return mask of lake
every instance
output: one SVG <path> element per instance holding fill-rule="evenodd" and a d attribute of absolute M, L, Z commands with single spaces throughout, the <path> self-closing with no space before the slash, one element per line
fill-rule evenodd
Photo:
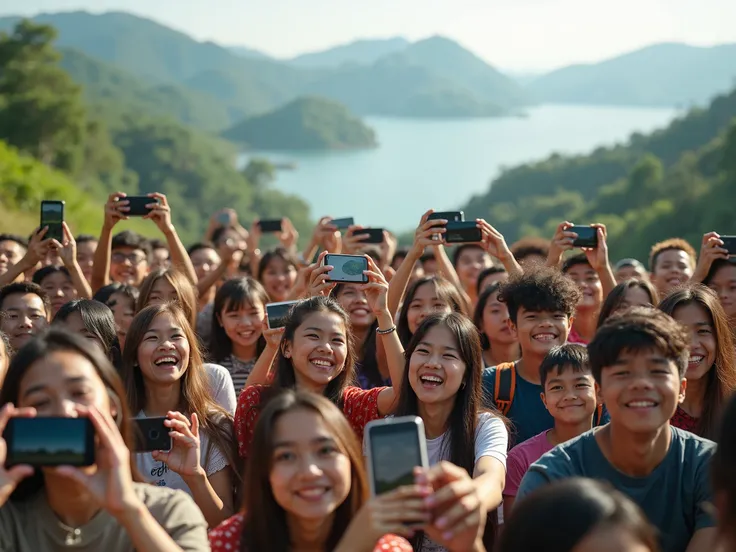
<path fill-rule="evenodd" d="M 472 195 L 485 191 L 502 168 L 545 158 L 554 152 L 565 154 L 589 152 L 602 145 L 611 145 L 625 140 L 634 132 L 646 133 L 664 126 L 678 114 L 678 110 L 667 108 L 639 108 L 545 105 L 529 109 L 526 118 L 497 118 L 462 120 L 423 120 L 369 117 L 364 120 L 376 131 L 380 146 L 375 150 L 299 152 L 249 152 L 239 160 L 244 164 L 249 157 L 266 157 L 273 161 L 296 163 L 296 169 L 279 171 L 274 187 L 301 196 L 309 203 L 313 216 L 354 217 L 357 224 L 385 227 L 397 232 L 414 228 L 422 213 L 428 209 L 449 210 L 462 206 Z"/>

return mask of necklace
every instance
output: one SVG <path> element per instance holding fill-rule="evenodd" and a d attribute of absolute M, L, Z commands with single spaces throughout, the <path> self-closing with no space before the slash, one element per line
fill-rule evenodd
<path fill-rule="evenodd" d="M 74 528 L 67 525 L 57 520 L 59 525 L 63 530 L 67 532 L 64 543 L 65 543 L 65 546 L 74 546 L 79 545 L 82 541 L 82 533 L 81 528 Z"/>

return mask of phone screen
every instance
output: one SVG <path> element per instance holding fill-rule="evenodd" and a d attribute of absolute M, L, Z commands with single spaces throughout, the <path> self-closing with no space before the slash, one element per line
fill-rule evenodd
<path fill-rule="evenodd" d="M 10 418 L 5 434 L 8 450 L 6 465 L 28 464 L 32 466 L 56 466 L 61 465 L 86 466 L 94 463 L 94 431 L 91 421 L 87 418 L 36 417 L 38 418 Z"/>
<path fill-rule="evenodd" d="M 282 219 L 271 219 L 269 220 L 262 220 L 258 222 L 262 232 L 270 233 L 275 232 L 282 232 Z"/>
<path fill-rule="evenodd" d="M 597 247 L 597 230 L 595 227 L 587 226 L 573 226 L 567 230 L 577 234 L 578 236 L 573 243 L 573 246 L 578 247 Z"/>
<path fill-rule="evenodd" d="M 61 243 L 64 237 L 63 235 L 64 209 L 64 202 L 60 201 L 44 201 L 41 205 L 41 228 L 48 226 L 48 231 L 43 239 L 55 239 Z"/>
<path fill-rule="evenodd" d="M 329 223 L 341 230 L 346 229 L 354 224 L 354 217 L 345 217 L 347 218 L 333 219 Z"/>
<path fill-rule="evenodd" d="M 365 283 L 369 280 L 363 272 L 368 269 L 368 263 L 366 258 L 361 256 L 347 255 L 326 255 L 324 261 L 324 265 L 329 265 L 335 267 L 327 275 L 327 281 L 334 282 Z"/>
<path fill-rule="evenodd" d="M 379 495 L 404 485 L 412 485 L 414 481 L 413 468 L 423 465 L 418 431 L 422 427 L 412 421 L 400 423 L 376 425 L 369 428 L 368 441 L 371 457 L 372 477 L 375 494 Z"/>
<path fill-rule="evenodd" d="M 268 328 L 273 329 L 280 328 L 285 326 L 289 315 L 293 306 L 299 302 L 297 301 L 286 301 L 288 302 L 271 303 L 266 305 L 266 309 L 268 324 Z"/>

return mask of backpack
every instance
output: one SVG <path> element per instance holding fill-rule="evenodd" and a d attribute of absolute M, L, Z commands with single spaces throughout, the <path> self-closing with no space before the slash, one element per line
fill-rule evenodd
<path fill-rule="evenodd" d="M 499 411 L 505 416 L 507 416 L 512 404 L 514 397 L 516 385 L 516 362 L 508 362 L 497 365 L 496 369 L 493 401 Z M 593 426 L 598 426 L 602 418 L 603 408 L 603 403 L 598 403 L 593 420 Z"/>

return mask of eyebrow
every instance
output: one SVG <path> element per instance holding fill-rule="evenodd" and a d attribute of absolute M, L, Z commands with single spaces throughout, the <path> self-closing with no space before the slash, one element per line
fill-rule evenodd
<path fill-rule="evenodd" d="M 41 383 L 36 385 L 29 387 L 26 391 L 23 396 L 24 398 L 31 394 L 36 392 L 41 391 L 48 387 L 46 384 Z M 83 382 L 88 381 L 89 378 L 85 376 L 78 376 L 76 377 L 66 378 L 65 381 L 66 384 L 82 383 Z"/>
<path fill-rule="evenodd" d="M 429 347 L 430 347 L 434 345 L 426 341 L 420 341 L 418 345 L 423 345 Z M 458 350 L 457 347 L 449 346 L 447 346 L 443 349 L 456 351 Z"/>
<path fill-rule="evenodd" d="M 323 437 L 319 437 L 310 441 L 310 444 L 334 443 L 336 441 L 330 437 L 325 436 Z M 274 449 L 276 448 L 294 446 L 298 444 L 297 442 L 293 441 L 278 441 L 274 443 Z"/>
<path fill-rule="evenodd" d="M 151 333 L 161 333 L 169 331 L 175 332 L 178 331 L 183 331 L 180 327 L 176 326 L 174 326 L 166 330 L 153 329 L 149 329 L 145 332 L 146 334 Z"/>

